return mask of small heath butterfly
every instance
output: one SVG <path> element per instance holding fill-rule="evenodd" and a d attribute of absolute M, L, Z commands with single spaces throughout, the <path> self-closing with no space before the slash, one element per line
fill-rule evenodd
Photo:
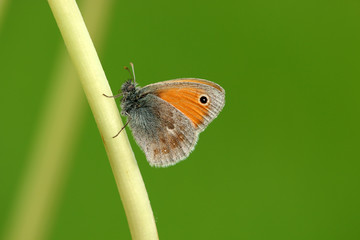
<path fill-rule="evenodd" d="M 203 131 L 213 119 L 215 119 L 224 106 L 225 102 L 225 92 L 223 88 L 217 84 L 207 80 L 195 78 L 183 78 L 165 81 L 148 85 L 142 88 L 138 86 L 135 81 L 134 65 L 130 63 L 132 67 L 133 77 L 127 81 L 122 85 L 120 94 L 113 96 L 103 96 L 116 98 L 122 96 L 121 103 L 121 114 L 128 117 L 128 121 L 115 137 L 129 124 L 135 140 L 144 152 L 148 161 L 151 166 L 162 167 L 173 165 L 182 160 L 188 157 L 190 153 L 194 148 L 197 142 L 199 133 Z M 124 67 L 131 73 L 129 69 Z"/>

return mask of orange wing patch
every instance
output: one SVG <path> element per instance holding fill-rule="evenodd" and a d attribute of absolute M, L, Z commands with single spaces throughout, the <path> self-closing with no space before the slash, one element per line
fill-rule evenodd
<path fill-rule="evenodd" d="M 180 88 L 176 88 L 160 89 L 156 91 L 156 95 L 172 105 L 180 111 L 190 119 L 196 128 L 204 122 L 204 118 L 208 116 L 209 108 L 208 104 L 204 105 L 199 102 L 199 98 L 203 95 L 207 95 L 206 94 L 205 90 L 188 87 L 184 87 Z M 188 82 L 190 80 L 185 80 Z M 210 101 L 210 99 L 207 100 Z M 179 80 L 174 80 L 177 81 Z"/>

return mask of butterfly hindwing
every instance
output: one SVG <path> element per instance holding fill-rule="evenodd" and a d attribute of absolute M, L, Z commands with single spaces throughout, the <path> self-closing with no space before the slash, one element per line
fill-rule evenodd
<path fill-rule="evenodd" d="M 143 112 L 137 112 L 143 117 L 148 119 L 138 120 L 134 120 L 142 118 L 139 116 L 135 116 L 131 119 L 130 124 L 135 140 L 145 153 L 148 162 L 153 166 L 163 167 L 172 165 L 186 158 L 194 148 L 198 138 L 198 134 L 195 130 L 190 120 L 183 114 L 173 106 L 165 101 L 154 95 L 148 93 L 146 101 L 148 105 L 143 106 Z"/>

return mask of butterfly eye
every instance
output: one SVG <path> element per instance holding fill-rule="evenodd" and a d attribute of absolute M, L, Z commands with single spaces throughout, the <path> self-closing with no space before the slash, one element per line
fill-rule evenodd
<path fill-rule="evenodd" d="M 199 98 L 200 103 L 204 104 L 204 105 L 208 103 L 208 96 L 204 95 L 200 96 L 200 100 Z"/>

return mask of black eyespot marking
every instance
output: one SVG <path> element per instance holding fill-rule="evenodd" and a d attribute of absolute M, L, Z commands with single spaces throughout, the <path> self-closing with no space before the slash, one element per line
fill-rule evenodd
<path fill-rule="evenodd" d="M 202 96 L 200 97 L 200 101 L 202 104 L 206 104 L 208 102 L 208 98 L 206 96 Z"/>

